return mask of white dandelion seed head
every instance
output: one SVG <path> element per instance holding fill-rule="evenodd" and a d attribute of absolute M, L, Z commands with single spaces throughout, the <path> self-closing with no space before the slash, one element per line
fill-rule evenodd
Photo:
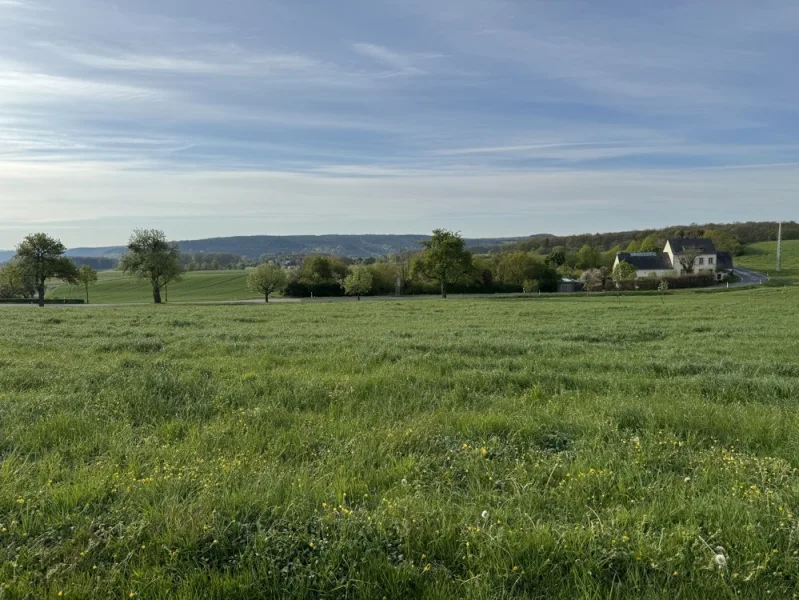
<path fill-rule="evenodd" d="M 403 485 L 407 485 L 408 484 L 407 479 L 403 478 L 401 481 L 402 486 Z"/>
<path fill-rule="evenodd" d="M 685 476 L 684 483 L 689 483 L 691 481 L 691 477 L 690 476 L 687 476 L 686 478 Z"/>
<path fill-rule="evenodd" d="M 715 553 L 718 554 L 726 555 L 726 551 L 724 547 L 720 545 L 717 545 L 715 549 Z"/>
<path fill-rule="evenodd" d="M 725 568 L 727 564 L 727 560 L 725 556 L 722 554 L 716 554 L 713 559 L 715 564 L 717 565 L 719 569 L 721 569 Z"/>
<path fill-rule="evenodd" d="M 489 513 L 488 510 L 483 510 L 481 514 L 481 515 L 483 519 L 487 519 L 489 517 Z"/>

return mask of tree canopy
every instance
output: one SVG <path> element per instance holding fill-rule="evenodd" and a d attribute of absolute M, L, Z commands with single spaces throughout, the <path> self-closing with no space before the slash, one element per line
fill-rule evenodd
<path fill-rule="evenodd" d="M 127 246 L 128 250 L 120 261 L 120 268 L 124 273 L 151 281 L 154 303 L 161 304 L 161 289 L 170 282 L 179 281 L 182 271 L 180 263 L 180 252 L 176 243 L 168 242 L 163 231 L 152 229 L 137 229 L 131 236 Z"/>
<path fill-rule="evenodd" d="M 31 278 L 38 293 L 39 306 L 44 306 L 44 299 L 46 288 L 46 281 L 51 278 L 58 278 L 70 283 L 77 283 L 77 267 L 65 256 L 66 248 L 60 241 L 42 233 L 28 235 L 17 247 L 16 261 L 25 276 Z"/>
<path fill-rule="evenodd" d="M 436 229 L 429 240 L 420 242 L 424 249 L 415 259 L 412 270 L 414 275 L 420 275 L 439 284 L 442 298 L 447 298 L 447 285 L 454 283 L 472 271 L 472 255 L 465 247 L 465 242 L 459 233 L 441 229 Z"/>
<path fill-rule="evenodd" d="M 343 284 L 347 295 L 355 295 L 360 301 L 360 296 L 367 293 L 371 290 L 373 283 L 373 277 L 368 267 L 364 266 L 355 266 L 351 268 L 350 272 L 344 280 Z"/>
<path fill-rule="evenodd" d="M 248 286 L 250 290 L 264 295 L 265 302 L 269 302 L 269 295 L 275 292 L 281 291 L 285 288 L 287 281 L 287 277 L 285 271 L 278 265 L 269 263 L 265 263 L 260 265 L 248 275 Z"/>

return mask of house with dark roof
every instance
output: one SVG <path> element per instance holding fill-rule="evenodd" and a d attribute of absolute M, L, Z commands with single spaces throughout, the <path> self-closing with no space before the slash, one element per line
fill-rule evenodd
<path fill-rule="evenodd" d="M 703 238 L 669 238 L 666 243 L 663 252 L 623 252 L 617 253 L 614 269 L 619 262 L 624 261 L 636 267 L 636 278 L 653 277 L 677 277 L 689 274 L 713 274 L 720 277 L 726 271 L 732 269 L 732 255 L 727 252 L 717 252 L 712 240 Z"/>

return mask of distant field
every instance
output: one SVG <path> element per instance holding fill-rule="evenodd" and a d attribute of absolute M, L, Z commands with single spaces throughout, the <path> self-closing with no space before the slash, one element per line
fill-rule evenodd
<path fill-rule="evenodd" d="M 772 284 L 794 284 L 799 283 L 799 240 L 788 240 L 783 242 L 782 251 L 782 272 L 775 271 L 777 242 L 761 242 L 745 246 L 745 254 L 735 258 L 735 264 L 747 268 L 769 274 Z"/>
<path fill-rule="evenodd" d="M 172 302 L 234 300 L 250 299 L 261 297 L 247 289 L 247 271 L 202 271 L 185 273 L 182 281 L 168 286 L 168 300 Z M 137 278 L 124 275 L 118 271 L 104 271 L 99 274 L 99 281 L 90 290 L 90 303 L 125 303 L 152 302 L 152 292 L 148 283 Z M 77 286 L 62 285 L 47 295 L 53 298 L 84 298 L 83 289 Z M 167 295 L 162 292 L 163 299 Z"/>
<path fill-rule="evenodd" d="M 443 300 L 218 306 L 38 308 L 0 307 L 0 598 L 434 598 L 644 599 L 791 598 L 799 588 L 799 442 L 799 288 L 758 288 L 724 293 L 687 293 L 670 296 Z M 713 562 L 718 545 L 725 565 Z"/>

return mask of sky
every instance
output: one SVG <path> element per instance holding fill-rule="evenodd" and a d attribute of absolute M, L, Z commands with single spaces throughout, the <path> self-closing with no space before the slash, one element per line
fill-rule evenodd
<path fill-rule="evenodd" d="M 792 0 L 363 0 L 0 0 L 0 248 L 12 248 L 27 233 L 45 230 L 71 247 L 123 244 L 134 227 L 155 227 L 175 239 L 257 234 L 420 233 L 442 226 L 471 237 L 608 231 L 716 221 L 796 219 L 799 206 L 799 2 Z"/>

